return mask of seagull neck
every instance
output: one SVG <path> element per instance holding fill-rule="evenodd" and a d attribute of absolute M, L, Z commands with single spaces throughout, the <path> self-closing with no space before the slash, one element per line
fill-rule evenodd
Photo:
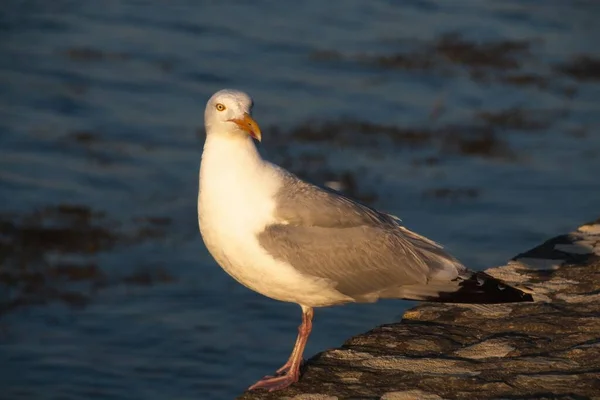
<path fill-rule="evenodd" d="M 214 161 L 220 164 L 225 163 L 239 165 L 243 165 L 246 167 L 258 166 L 262 165 L 263 161 L 251 137 L 238 135 L 234 136 L 230 135 L 208 135 L 204 146 L 203 157 L 203 161 Z M 206 160 L 208 158 L 211 160 Z"/>

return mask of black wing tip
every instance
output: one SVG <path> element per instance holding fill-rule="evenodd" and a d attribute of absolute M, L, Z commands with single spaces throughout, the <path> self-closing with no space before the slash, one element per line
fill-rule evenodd
<path fill-rule="evenodd" d="M 492 304 L 522 302 L 533 302 L 534 300 L 532 295 L 510 285 L 483 272 L 475 272 L 470 277 L 459 284 L 458 289 L 452 292 L 443 292 L 434 297 L 426 299 L 429 301 L 455 303 L 486 304 Z"/>

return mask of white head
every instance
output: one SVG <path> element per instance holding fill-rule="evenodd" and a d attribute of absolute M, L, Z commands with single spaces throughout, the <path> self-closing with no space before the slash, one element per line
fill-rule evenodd
<path fill-rule="evenodd" d="M 243 92 L 231 89 L 224 89 L 217 92 L 208 100 L 205 111 L 205 124 L 207 135 L 217 133 L 239 135 L 249 135 L 260 142 L 261 139 L 261 132 L 258 125 L 251 116 L 253 102 L 249 95 Z"/>

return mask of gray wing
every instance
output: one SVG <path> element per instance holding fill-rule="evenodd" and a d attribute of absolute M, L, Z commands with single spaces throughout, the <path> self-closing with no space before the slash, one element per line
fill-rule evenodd
<path fill-rule="evenodd" d="M 357 299 L 400 286 L 425 284 L 436 274 L 456 276 L 458 268 L 464 268 L 460 263 L 442 250 L 441 246 L 400 226 L 397 218 L 379 212 L 332 191 L 328 191 L 306 183 L 293 176 L 287 176 L 283 190 L 278 197 L 277 217 L 283 223 L 270 225 L 258 235 L 259 242 L 272 256 L 288 263 L 300 272 L 311 276 L 328 279 L 336 283 L 336 289 L 346 295 Z"/>

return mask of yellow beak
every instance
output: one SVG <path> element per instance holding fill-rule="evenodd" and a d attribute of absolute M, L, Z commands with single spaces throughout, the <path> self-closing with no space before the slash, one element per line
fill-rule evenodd
<path fill-rule="evenodd" d="M 248 113 L 244 113 L 243 118 L 235 119 L 230 120 L 237 124 L 240 128 L 248 133 L 252 137 L 260 142 L 262 137 L 261 135 L 261 131 L 257 123 Z"/>

